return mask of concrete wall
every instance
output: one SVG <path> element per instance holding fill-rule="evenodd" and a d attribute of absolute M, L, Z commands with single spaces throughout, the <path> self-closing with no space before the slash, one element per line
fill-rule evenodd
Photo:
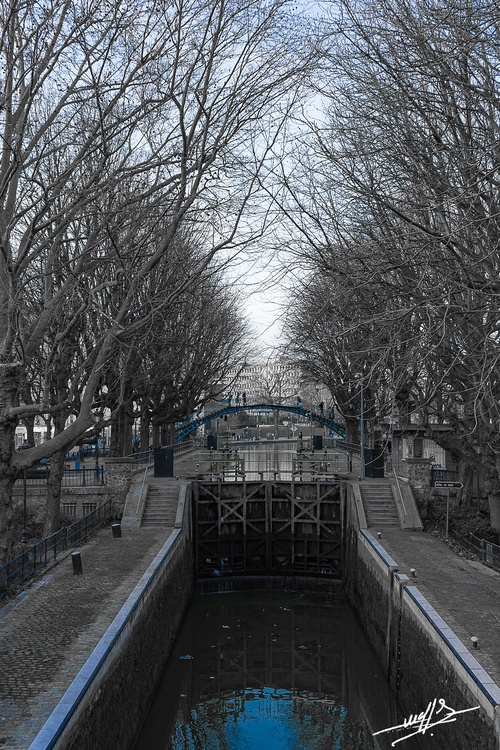
<path fill-rule="evenodd" d="M 95 750 L 99 748 L 125 750 L 132 745 L 154 694 L 193 593 L 193 555 L 189 529 L 189 508 L 186 503 L 183 529 L 175 529 L 128 599 L 32 744 L 29 750 Z"/>
<path fill-rule="evenodd" d="M 434 699 L 444 698 L 447 706 L 457 711 L 479 706 L 480 709 L 461 714 L 453 721 L 433 731 L 432 750 L 499 750 L 500 689 L 408 577 L 397 572 L 397 562 L 390 557 L 379 542 L 365 529 L 359 529 L 354 499 L 349 498 L 353 488 L 347 485 L 345 558 L 346 592 L 381 663 L 406 717 L 423 712 Z M 390 735 L 391 742 L 397 735 Z"/>

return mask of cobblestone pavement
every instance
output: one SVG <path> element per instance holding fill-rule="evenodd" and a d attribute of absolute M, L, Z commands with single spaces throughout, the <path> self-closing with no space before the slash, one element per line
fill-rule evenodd
<path fill-rule="evenodd" d="M 393 528 L 380 530 L 382 535 L 378 541 L 399 565 L 399 572 L 410 576 L 410 569 L 414 568 L 416 573 L 415 584 L 482 666 L 500 687 L 500 574 L 479 562 L 457 554 L 448 547 L 445 542 L 429 533 L 401 531 Z M 471 640 L 473 636 L 479 637 L 479 648 L 473 650 Z M 376 537 L 378 530 L 369 528 L 369 532 Z"/>
<path fill-rule="evenodd" d="M 15 599 L 0 608 L 0 749 L 26 750 L 76 675 L 170 534 L 171 529 L 122 530 L 122 538 L 114 538 L 109 527 L 99 531 L 93 540 L 80 549 L 83 575 L 74 575 L 71 556 L 65 557 Z"/>
<path fill-rule="evenodd" d="M 7 750 L 26 750 L 155 556 L 168 537 L 170 529 L 122 529 L 122 538 L 113 538 L 110 528 L 98 532 L 94 540 L 80 549 L 84 575 L 74 576 L 70 556 L 60 561 L 14 600 L 0 607 L 0 748 Z M 382 528 L 380 543 L 399 565 L 400 572 L 410 575 L 410 568 L 416 568 L 415 583 L 466 646 L 471 647 L 471 636 L 479 636 L 480 648 L 472 653 L 500 686 L 500 575 L 479 563 L 457 555 L 444 542 L 430 534 Z M 378 529 L 368 529 L 376 537 Z"/>

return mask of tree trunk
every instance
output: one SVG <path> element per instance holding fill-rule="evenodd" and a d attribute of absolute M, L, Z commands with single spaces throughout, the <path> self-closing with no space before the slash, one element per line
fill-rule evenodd
<path fill-rule="evenodd" d="M 59 451 L 52 455 L 49 476 L 47 484 L 47 501 L 45 511 L 44 525 L 43 532 L 44 536 L 48 536 L 57 531 L 60 526 L 60 512 L 61 490 L 62 479 L 65 466 L 65 459 L 66 451 Z"/>
<path fill-rule="evenodd" d="M 12 548 L 13 541 L 11 533 L 12 517 L 13 510 L 12 505 L 12 492 L 14 483 L 20 473 L 11 465 L 15 448 L 15 431 L 18 420 L 10 416 L 9 409 L 16 404 L 17 394 L 17 382 L 19 374 L 16 368 L 1 368 L 0 373 L 0 564 L 4 563 L 9 558 Z"/>
<path fill-rule="evenodd" d="M 129 413 L 128 408 L 122 405 L 118 408 L 113 421 L 111 436 L 110 456 L 114 457 L 120 457 L 130 455 L 133 449 L 133 418 Z"/>
<path fill-rule="evenodd" d="M 9 473 L 10 469 L 9 465 L 0 465 L 0 565 L 4 564 L 11 557 L 11 553 L 15 540 L 12 536 L 12 518 L 13 514 L 12 497 L 12 491 L 15 480 L 15 478 Z"/>
<path fill-rule="evenodd" d="M 160 446 L 161 442 L 161 425 L 157 424 L 153 425 L 153 448 L 157 448 Z"/>
<path fill-rule="evenodd" d="M 34 417 L 30 418 L 27 418 L 23 421 L 27 431 L 27 441 L 31 446 L 35 446 L 35 440 L 34 425 L 35 421 Z"/>
<path fill-rule="evenodd" d="M 458 465 L 458 480 L 464 485 L 458 492 L 458 504 L 467 507 L 471 507 L 473 504 L 473 491 L 474 469 L 473 467 L 461 460 Z"/>
<path fill-rule="evenodd" d="M 346 426 L 346 433 L 345 440 L 352 443 L 359 444 L 360 440 L 359 427 L 359 421 L 357 417 L 353 417 L 345 416 Z"/>
<path fill-rule="evenodd" d="M 500 484 L 498 471 L 492 467 L 485 470 L 485 489 L 488 500 L 490 515 L 490 523 L 492 530 L 496 533 L 498 538 L 500 538 Z"/>
<path fill-rule="evenodd" d="M 140 423 L 140 451 L 143 452 L 147 451 L 149 448 L 149 438 L 150 424 L 150 420 L 147 415 L 142 415 Z"/>
<path fill-rule="evenodd" d="M 162 426 L 161 435 L 161 445 L 166 446 L 174 445 L 176 441 L 175 436 L 175 423 L 167 423 Z"/>

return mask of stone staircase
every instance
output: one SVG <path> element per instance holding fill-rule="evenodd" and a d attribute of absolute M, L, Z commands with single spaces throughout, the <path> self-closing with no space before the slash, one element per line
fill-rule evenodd
<path fill-rule="evenodd" d="M 155 526 L 168 527 L 174 527 L 178 502 L 180 486 L 178 482 L 170 482 L 157 485 L 153 484 L 149 486 L 144 510 L 141 522 L 141 527 L 151 527 Z"/>
<path fill-rule="evenodd" d="M 368 528 L 375 527 L 400 527 L 400 524 L 395 502 L 392 491 L 392 486 L 388 483 L 380 483 L 376 484 L 363 481 L 359 485 Z"/>

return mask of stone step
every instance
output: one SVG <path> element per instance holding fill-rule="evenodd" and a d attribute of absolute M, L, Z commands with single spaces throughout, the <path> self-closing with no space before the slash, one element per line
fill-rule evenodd
<path fill-rule="evenodd" d="M 179 492 L 179 488 L 177 485 L 153 486 L 148 487 L 148 493 L 146 503 L 141 522 L 141 526 L 154 526 L 173 527 L 175 522 Z"/>
<path fill-rule="evenodd" d="M 360 487 L 367 525 L 370 527 L 390 527 L 399 526 L 399 521 L 391 486 L 370 485 L 364 484 Z"/>
<path fill-rule="evenodd" d="M 156 517 L 171 517 L 175 518 L 176 514 L 176 509 L 164 508 L 146 508 L 144 512 L 143 516 Z"/>
<path fill-rule="evenodd" d="M 392 492 L 381 492 L 377 490 L 376 492 L 372 492 L 363 490 L 362 494 L 364 498 L 365 497 L 375 498 L 378 497 L 383 497 L 392 498 Z"/>

